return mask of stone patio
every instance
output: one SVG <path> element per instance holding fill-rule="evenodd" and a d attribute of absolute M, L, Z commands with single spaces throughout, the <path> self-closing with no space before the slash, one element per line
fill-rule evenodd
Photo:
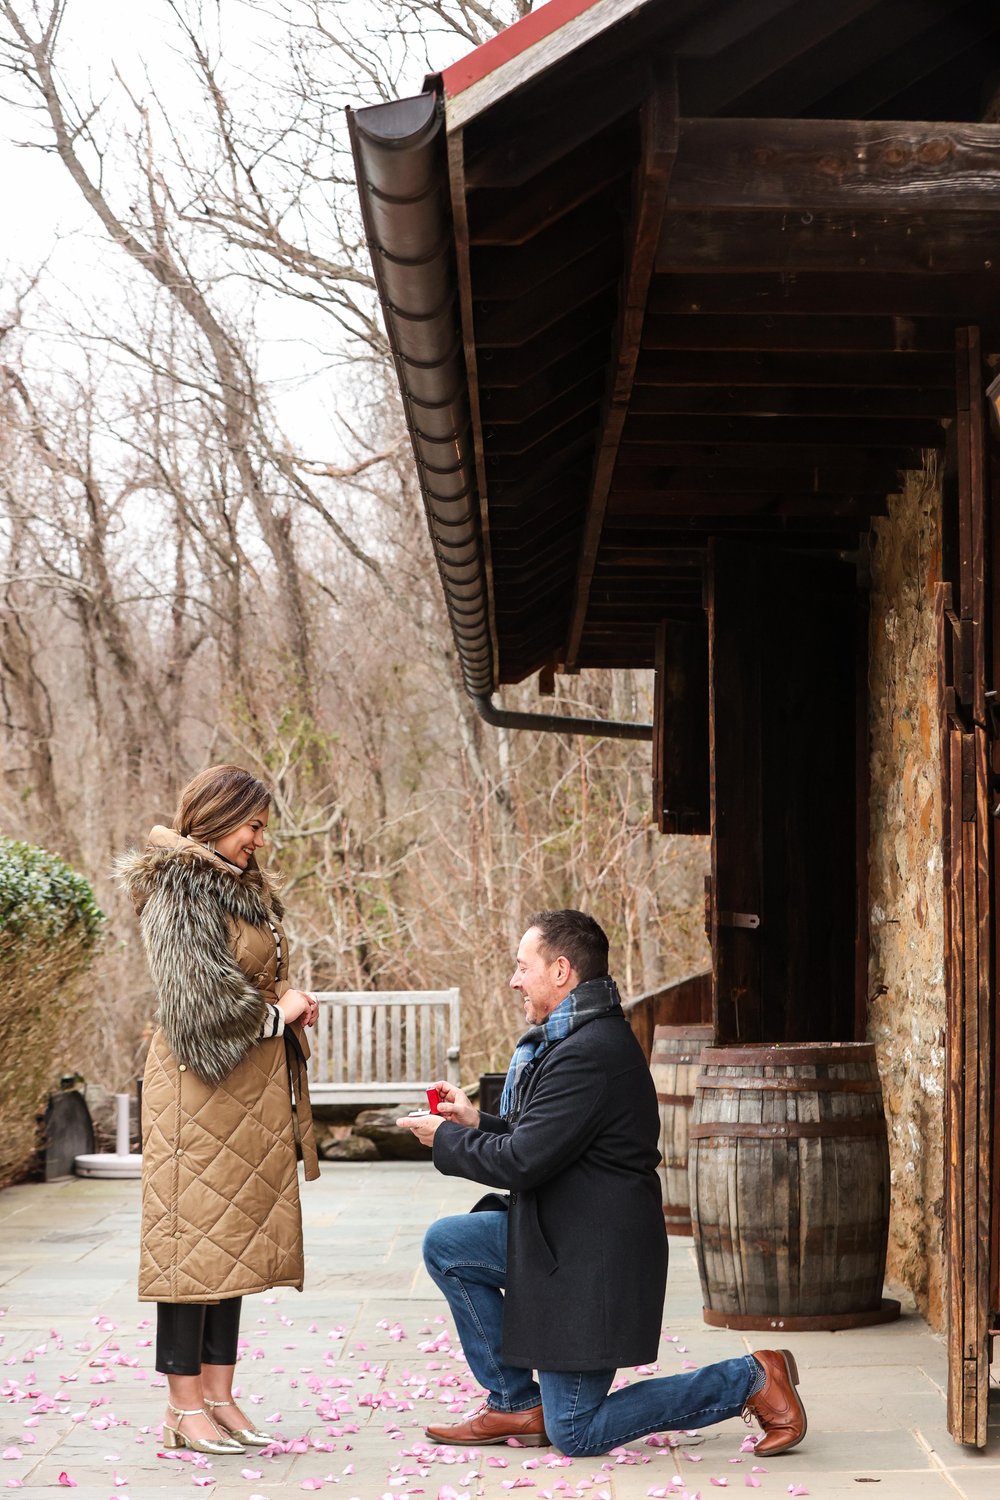
<path fill-rule="evenodd" d="M 477 1393 L 418 1252 L 429 1219 L 468 1207 L 479 1193 L 474 1185 L 441 1177 L 423 1163 L 326 1164 L 321 1181 L 304 1188 L 308 1289 L 247 1299 L 241 1385 L 261 1425 L 281 1435 L 277 1452 L 216 1461 L 165 1456 L 156 1435 L 165 1393 L 152 1368 L 153 1308 L 134 1299 L 139 1184 L 74 1180 L 17 1186 L 0 1193 L 0 1486 L 33 1495 L 74 1487 L 80 1500 L 206 1495 L 233 1500 L 271 1500 L 318 1490 L 345 1500 L 460 1500 L 501 1500 L 515 1487 L 543 1500 L 637 1500 L 663 1496 L 706 1500 L 718 1489 L 758 1489 L 763 1500 L 806 1493 L 824 1500 L 869 1494 L 884 1500 L 1000 1500 L 1000 1425 L 983 1454 L 956 1446 L 945 1431 L 944 1346 L 911 1310 L 897 1324 L 868 1331 L 784 1336 L 799 1362 L 811 1426 L 803 1448 L 754 1470 L 754 1455 L 740 1450 L 747 1431 L 739 1420 L 706 1430 L 701 1441 L 679 1448 L 642 1445 L 604 1459 L 563 1460 L 549 1449 L 434 1450 L 423 1437 L 424 1423 L 473 1406 Z M 691 1242 L 674 1239 L 659 1374 L 743 1352 L 768 1340 L 708 1328 L 703 1321 Z"/>

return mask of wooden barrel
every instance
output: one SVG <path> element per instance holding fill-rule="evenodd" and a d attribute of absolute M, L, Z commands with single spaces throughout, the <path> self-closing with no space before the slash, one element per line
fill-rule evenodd
<path fill-rule="evenodd" d="M 662 1025 L 655 1028 L 650 1061 L 650 1068 L 656 1088 L 660 1119 L 660 1146 L 662 1161 L 659 1171 L 663 1193 L 663 1208 L 668 1235 L 691 1236 L 692 1230 L 688 1175 L 688 1128 L 701 1049 L 712 1041 L 714 1032 L 710 1025 Z"/>
<path fill-rule="evenodd" d="M 690 1126 L 690 1192 L 696 1251 L 707 1323 L 739 1329 L 837 1329 L 888 1321 L 899 1315 L 899 1303 L 882 1300 L 890 1198 L 887 1134 L 874 1046 L 848 1043 L 703 1049 Z"/>

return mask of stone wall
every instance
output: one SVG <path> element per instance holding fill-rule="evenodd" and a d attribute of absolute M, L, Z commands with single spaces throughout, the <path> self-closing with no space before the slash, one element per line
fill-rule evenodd
<path fill-rule="evenodd" d="M 934 1327 L 943 1327 L 946 1292 L 943 1255 L 944 1065 L 945 1006 L 940 758 L 937 715 L 937 662 L 934 599 L 941 563 L 941 489 L 936 464 L 922 474 L 909 474 L 904 494 L 892 498 L 889 516 L 874 523 L 870 631 L 870 978 L 869 1037 L 877 1046 L 889 1126 L 892 1196 L 887 1276 L 911 1289 L 919 1309 Z"/>

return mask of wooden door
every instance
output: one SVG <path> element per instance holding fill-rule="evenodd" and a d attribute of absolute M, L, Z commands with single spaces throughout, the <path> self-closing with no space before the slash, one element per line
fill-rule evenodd
<path fill-rule="evenodd" d="M 997 571 L 988 564 L 988 449 L 979 330 L 958 330 L 954 472 L 946 484 L 944 570 L 938 604 L 945 868 L 945 939 L 947 999 L 946 1192 L 949 1322 L 948 1426 L 957 1441 L 982 1447 L 986 1441 L 992 1315 L 997 1304 L 994 1132 L 994 977 L 993 896 L 997 826 L 991 815 L 991 772 L 998 770 L 993 698 L 987 696 L 987 680 L 993 680 L 997 610 L 989 608 Z"/>
<path fill-rule="evenodd" d="M 708 591 L 709 606 L 712 868 L 709 914 L 715 981 L 715 1018 L 719 1043 L 854 1040 L 855 1034 L 857 927 L 858 686 L 857 657 L 859 603 L 854 566 L 837 558 L 808 552 L 750 546 L 716 539 L 710 549 Z"/>

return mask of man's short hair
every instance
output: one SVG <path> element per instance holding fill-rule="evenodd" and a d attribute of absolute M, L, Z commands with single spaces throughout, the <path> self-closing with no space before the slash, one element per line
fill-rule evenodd
<path fill-rule="evenodd" d="M 584 912 L 572 909 L 536 911 L 528 920 L 527 927 L 538 929 L 541 940 L 539 946 L 546 959 L 550 962 L 561 956 L 566 957 L 581 982 L 608 975 L 609 942 L 606 934 L 594 918 Z"/>

